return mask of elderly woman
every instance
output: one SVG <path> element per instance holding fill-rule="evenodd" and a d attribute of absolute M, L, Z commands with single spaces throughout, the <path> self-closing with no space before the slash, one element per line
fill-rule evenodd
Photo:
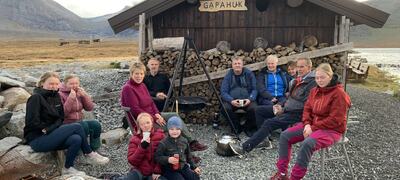
<path fill-rule="evenodd" d="M 145 74 L 146 69 L 143 63 L 139 62 L 136 62 L 131 65 L 130 70 L 130 78 L 125 84 L 122 88 L 121 95 L 121 105 L 123 106 L 130 107 L 131 112 L 136 119 L 140 113 L 144 112 L 148 113 L 152 116 L 155 123 L 165 131 L 167 131 L 165 119 L 161 115 L 152 99 L 146 86 L 143 82 Z M 193 139 L 191 134 L 187 128 L 184 124 L 183 131 L 183 135 L 190 143 L 192 151 L 201 151 L 207 149 L 207 146 L 201 144 L 196 140 Z M 130 119 L 131 123 L 134 121 Z"/>
<path fill-rule="evenodd" d="M 60 80 L 58 74 L 53 72 L 47 72 L 42 75 L 38 83 L 38 87 L 34 89 L 34 93 L 28 100 L 26 110 L 26 114 L 24 132 L 24 136 L 26 143 L 30 145 L 33 150 L 37 152 L 46 152 L 60 150 L 66 150 L 66 158 L 64 167 L 62 170 L 62 174 L 85 174 L 84 172 L 76 170 L 74 167 L 74 161 L 80 149 L 82 150 L 89 163 L 96 164 L 104 164 L 108 163 L 109 159 L 100 155 L 92 150 L 86 139 L 85 133 L 81 125 L 77 123 L 63 125 L 64 116 L 64 112 L 60 96 L 59 96 L 58 92 Z"/>
<path fill-rule="evenodd" d="M 307 167 L 311 159 L 313 152 L 330 146 L 339 141 L 346 128 L 346 115 L 351 103 L 350 98 L 344 90 L 342 85 L 338 81 L 338 77 L 333 72 L 329 64 L 323 63 L 316 70 L 316 75 L 315 79 L 318 86 L 312 89 L 308 98 L 305 104 L 302 118 L 302 122 L 286 130 L 280 135 L 279 146 L 279 158 L 276 165 L 277 165 L 278 171 L 271 179 L 289 179 L 288 172 L 288 166 L 291 155 L 292 144 L 303 141 L 298 152 L 296 162 L 291 172 L 290 179 L 301 179 L 306 175 Z"/>
<path fill-rule="evenodd" d="M 160 179 L 161 170 L 160 166 L 154 159 L 154 155 L 159 143 L 165 136 L 162 130 L 153 128 L 153 119 L 151 115 L 147 113 L 140 113 L 137 118 L 139 128 L 135 135 L 131 138 L 128 149 L 128 161 L 132 167 L 131 171 L 128 175 L 129 180 L 155 179 Z"/>
<path fill-rule="evenodd" d="M 64 78 L 64 82 L 61 84 L 59 94 L 60 94 L 64 109 L 64 124 L 79 122 L 84 129 L 86 135 L 89 136 L 90 141 L 89 141 L 91 148 L 95 151 L 100 148 L 101 144 L 100 140 L 101 128 L 101 124 L 96 120 L 83 120 L 83 110 L 88 111 L 92 111 L 94 107 L 94 104 L 91 98 L 86 92 L 80 85 L 79 77 L 75 75 L 68 75 Z"/>

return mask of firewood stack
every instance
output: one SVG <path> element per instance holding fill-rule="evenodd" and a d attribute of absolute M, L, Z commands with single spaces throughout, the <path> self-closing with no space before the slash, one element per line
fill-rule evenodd
<path fill-rule="evenodd" d="M 294 43 L 292 43 L 287 46 L 276 45 L 275 47 L 270 47 L 265 49 L 261 48 L 254 49 L 250 52 L 246 52 L 242 50 L 238 50 L 236 51 L 230 50 L 225 53 L 223 53 L 215 49 L 213 49 L 206 51 L 200 52 L 200 57 L 203 58 L 209 73 L 224 70 L 231 67 L 231 58 L 235 56 L 239 56 L 243 58 L 245 65 L 264 61 L 267 56 L 273 54 L 279 57 L 289 56 L 303 52 L 329 47 L 329 44 L 325 43 L 319 43 L 318 46 L 298 46 Z M 183 92 L 184 96 L 199 96 L 207 98 L 209 104 L 204 109 L 180 114 L 187 121 L 193 123 L 207 123 L 211 122 L 214 112 L 219 112 L 220 107 L 216 96 L 212 94 L 212 90 L 207 81 L 183 86 Z M 160 67 L 162 71 L 168 74 L 172 78 L 175 63 L 179 57 L 181 51 L 177 50 L 167 50 L 165 51 L 148 51 L 141 56 L 141 61 L 145 63 L 152 57 L 155 57 L 159 59 L 161 63 Z M 203 70 L 193 50 L 189 50 L 187 53 L 187 61 L 185 65 L 184 77 L 189 77 L 204 74 Z M 341 74 L 343 67 L 343 63 L 340 62 L 341 53 L 337 53 L 322 57 L 317 58 L 313 58 L 313 64 L 314 68 L 322 63 L 330 63 L 335 73 Z M 222 78 L 213 80 L 213 82 L 217 89 L 219 91 Z M 285 65 L 282 65 L 282 69 L 286 69 Z M 174 92 L 178 92 L 176 87 Z"/>

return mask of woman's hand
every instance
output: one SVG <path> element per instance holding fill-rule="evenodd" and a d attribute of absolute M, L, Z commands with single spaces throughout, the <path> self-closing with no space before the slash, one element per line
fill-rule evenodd
<path fill-rule="evenodd" d="M 172 164 L 176 164 L 179 163 L 179 159 L 174 157 L 169 157 L 168 159 L 168 163 Z"/>
<path fill-rule="evenodd" d="M 81 87 L 78 87 L 77 94 L 79 96 L 86 96 L 87 94 L 85 90 Z"/>
<path fill-rule="evenodd" d="M 161 126 L 165 126 L 166 124 L 166 123 L 163 117 L 159 114 L 155 114 L 155 115 L 157 119 L 156 118 L 156 123 L 160 125 Z"/>
<path fill-rule="evenodd" d="M 75 90 L 73 89 L 71 89 L 70 92 L 69 97 L 74 99 L 75 97 L 76 99 L 77 94 Z"/>
<path fill-rule="evenodd" d="M 153 174 L 152 176 L 152 180 L 158 180 L 161 175 L 159 174 Z"/>
<path fill-rule="evenodd" d="M 194 168 L 194 172 L 199 175 L 200 175 L 201 171 L 201 170 L 198 166 L 195 170 Z"/>
<path fill-rule="evenodd" d="M 303 132 L 304 139 L 305 138 L 307 138 L 312 132 L 311 126 L 308 124 L 306 125 L 305 126 Z"/>

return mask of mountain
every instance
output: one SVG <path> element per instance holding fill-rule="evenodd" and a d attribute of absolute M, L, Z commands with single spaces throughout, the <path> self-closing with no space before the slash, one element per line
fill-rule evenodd
<path fill-rule="evenodd" d="M 49 37 L 47 38 L 56 37 L 60 38 L 73 37 L 83 37 L 92 36 L 101 37 L 115 37 L 113 32 L 107 21 L 108 18 L 114 15 L 114 14 L 107 15 L 95 18 L 82 18 L 62 6 L 53 0 L 0 0 L 0 37 L 22 38 L 39 37 Z M 127 33 L 131 36 L 136 32 Z"/>
<path fill-rule="evenodd" d="M 380 28 L 372 28 L 365 25 L 358 25 L 351 28 L 350 40 L 354 42 L 356 47 L 400 47 L 400 35 L 399 37 L 400 29 L 400 0 L 370 0 L 363 2 L 371 6 L 384 11 L 390 14 L 389 18 L 384 27 Z"/>

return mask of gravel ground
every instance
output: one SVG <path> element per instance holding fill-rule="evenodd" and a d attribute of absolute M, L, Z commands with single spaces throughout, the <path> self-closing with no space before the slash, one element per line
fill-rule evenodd
<path fill-rule="evenodd" d="M 348 89 L 353 105 L 350 111 L 351 120 L 360 121 L 360 124 L 349 124 L 348 136 L 351 142 L 347 145 L 348 151 L 357 179 L 400 179 L 400 142 L 398 138 L 400 134 L 400 129 L 399 113 L 400 101 L 386 94 L 373 92 L 349 84 Z M 189 125 L 194 135 L 209 146 L 208 150 L 194 153 L 202 158 L 200 166 L 203 172 L 201 176 L 202 179 L 222 179 L 226 180 L 235 179 L 266 179 L 276 170 L 275 163 L 277 156 L 277 139 L 273 141 L 274 148 L 270 150 L 256 149 L 243 158 L 218 156 L 215 152 L 214 134 L 221 134 L 228 131 L 228 127 L 222 127 L 223 130 L 214 130 L 208 125 Z M 66 70 L 65 65 L 53 65 L 45 67 L 33 67 L 6 71 L 15 74 L 28 74 L 38 78 L 40 73 L 48 69 L 57 70 L 62 74 L 67 71 L 73 71 L 81 76 L 82 84 L 92 96 L 100 95 L 107 92 L 119 90 L 127 78 L 127 74 L 121 73 L 116 70 L 107 69 L 101 70 L 88 70 L 83 67 L 87 65 L 77 64 L 70 64 Z M 100 151 L 110 157 L 111 162 L 105 166 L 97 166 L 78 164 L 77 168 L 86 172 L 90 175 L 98 177 L 105 173 L 126 173 L 129 169 L 126 158 L 128 137 L 124 143 L 110 147 L 102 147 Z M 119 108 L 118 98 L 99 101 L 94 112 L 97 118 L 102 124 L 105 131 L 122 126 L 120 120 L 124 114 Z M 327 169 L 328 179 L 351 179 L 344 159 L 327 162 Z M 314 156 L 307 175 L 304 179 L 320 179 L 320 170 L 319 153 Z M 293 152 L 298 151 L 296 145 Z M 242 140 L 246 140 L 242 133 Z M 331 151 L 335 154 L 335 148 Z"/>

